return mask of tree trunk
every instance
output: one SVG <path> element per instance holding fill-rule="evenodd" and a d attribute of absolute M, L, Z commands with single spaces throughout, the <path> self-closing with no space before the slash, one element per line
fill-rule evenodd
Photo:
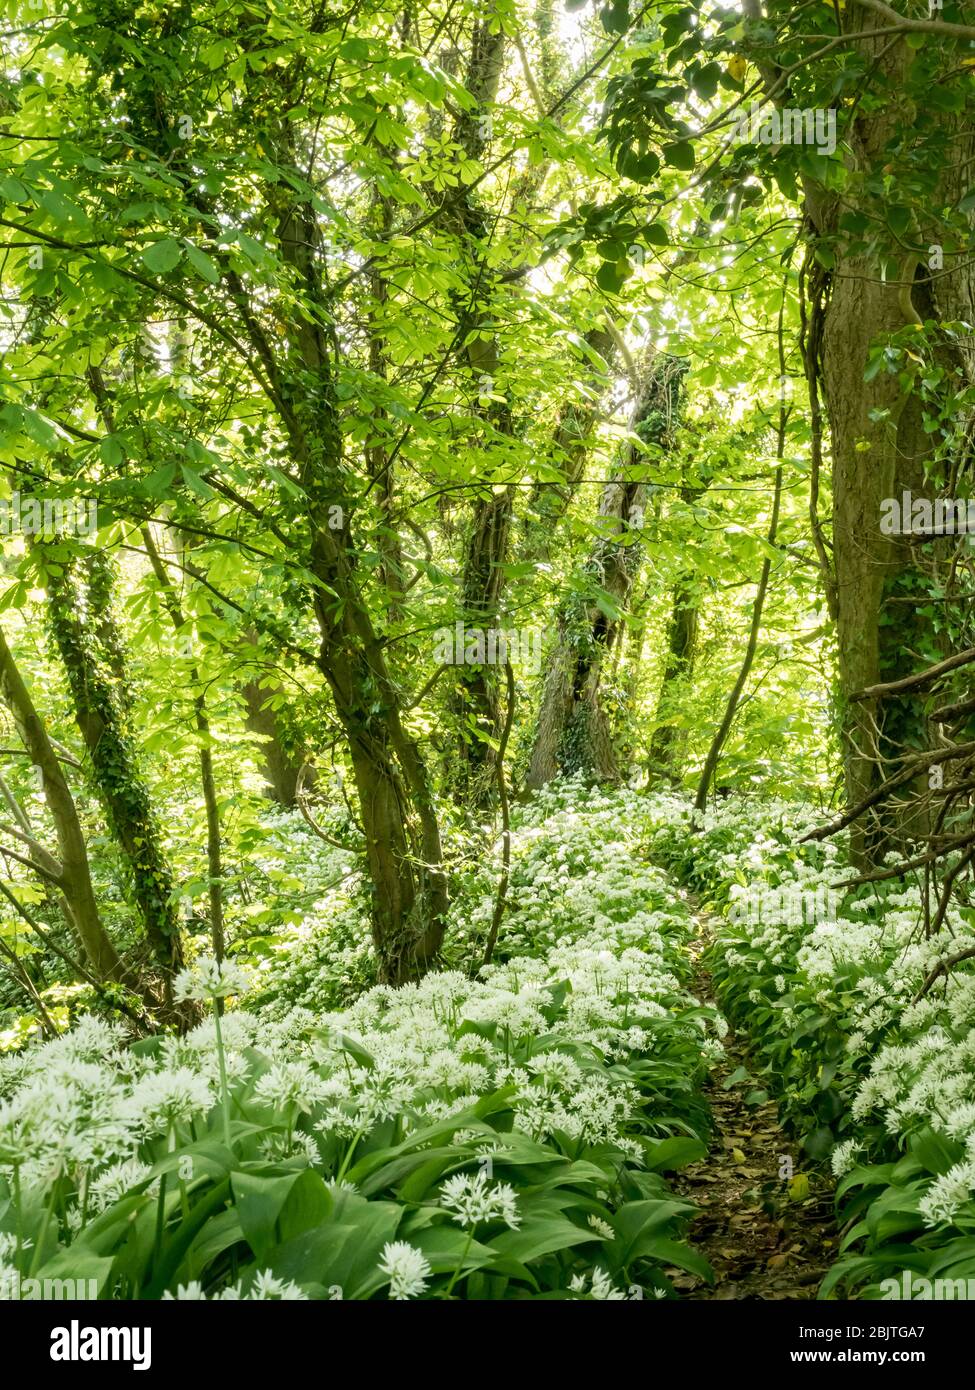
<path fill-rule="evenodd" d="M 51 866 L 56 885 L 62 895 L 66 917 L 76 934 L 92 972 L 100 980 L 122 980 L 123 972 L 119 956 L 101 921 L 91 880 L 87 849 L 75 803 L 44 724 L 32 701 L 4 637 L 0 631 L 0 693 L 12 716 L 33 764 L 39 769 L 46 804 L 53 820 L 59 848 L 60 863 Z"/>
<path fill-rule="evenodd" d="M 321 236 L 315 211 L 302 195 L 286 192 L 280 183 L 273 192 L 281 251 L 306 299 L 307 313 L 294 315 L 289 303 L 277 306 L 285 332 L 285 344 L 272 350 L 255 312 L 246 311 L 246 329 L 262 361 L 304 493 L 311 538 L 307 564 L 317 581 L 310 596 L 320 636 L 319 665 L 331 691 L 337 715 L 348 739 L 372 884 L 372 934 L 383 980 L 394 984 L 415 978 L 435 961 L 441 945 L 448 898 L 438 820 L 426 770 L 414 739 L 403 727 L 401 698 L 357 583 L 353 509 L 342 459 L 342 440 L 329 352 L 328 317 L 319 275 Z M 289 129 L 278 128 L 280 162 L 295 164 Z M 342 526 L 334 530 L 327 522 L 335 506 L 341 507 Z"/>
<path fill-rule="evenodd" d="M 601 679 L 604 661 L 624 635 L 624 616 L 641 558 L 640 543 L 628 537 L 642 531 L 646 489 L 642 451 L 630 444 L 602 494 L 597 521 L 601 534 L 584 569 L 595 596 L 565 600 L 560 607 L 556 648 L 550 653 L 526 786 L 538 789 L 560 773 L 579 772 L 602 779 L 615 779 L 619 772 L 608 718 L 601 699 Z M 680 403 L 684 364 L 664 355 L 651 362 L 630 427 L 647 443 L 664 446 L 671 433 Z"/>
<path fill-rule="evenodd" d="M 484 331 L 492 318 L 490 302 L 495 276 L 484 274 L 483 251 L 492 231 L 474 198 L 466 196 L 458 206 L 456 234 L 469 244 L 477 275 L 471 287 L 472 303 L 464 309 L 458 331 L 472 375 L 482 394 L 493 397 L 483 408 L 483 417 L 499 452 L 514 433 L 511 405 L 498 391 L 499 344 L 493 330 Z M 484 630 L 498 627 L 505 580 L 503 566 L 508 558 L 515 489 L 510 483 L 494 484 L 485 478 L 476 497 L 466 541 L 461 586 L 461 616 L 465 626 Z M 454 781 L 464 801 L 482 807 L 493 797 L 496 788 L 495 749 L 500 731 L 499 669 L 484 663 L 464 663 L 457 665 L 452 704 L 459 729 Z M 490 138 L 490 106 L 496 98 L 507 40 L 492 13 L 475 24 L 465 85 L 475 103 L 457 119 L 454 138 L 471 160 L 482 156 Z"/>
<path fill-rule="evenodd" d="M 201 785 L 204 800 L 207 830 L 208 892 L 211 940 L 217 961 L 222 961 L 225 947 L 223 919 L 222 854 L 218 799 L 211 749 L 211 730 L 200 672 L 194 664 L 190 674 L 195 693 L 193 697 L 194 720 L 200 741 L 199 758 Z M 182 633 L 186 620 L 174 586 L 153 539 L 150 528 L 142 527 L 141 536 L 176 634 Z"/>
<path fill-rule="evenodd" d="M 921 602 L 888 603 L 895 594 L 909 599 L 923 592 L 924 576 L 908 542 L 884 535 L 880 528 L 883 499 L 937 492 L 940 478 L 925 472 L 932 457 L 932 436 L 925 431 L 921 401 L 915 392 L 905 393 L 896 373 L 881 371 L 864 381 L 871 346 L 922 320 L 972 318 L 975 278 L 967 257 L 933 278 L 919 268 L 917 254 L 906 253 L 886 284 L 874 258 L 847 253 L 841 238 L 834 242 L 835 262 L 822 306 L 821 372 L 832 447 L 833 535 L 840 685 L 844 697 L 871 685 L 910 674 L 931 638 L 931 625 Z M 910 700 L 847 701 L 842 712 L 847 803 L 858 804 L 883 780 L 885 763 L 905 749 L 923 745 L 925 732 L 919 710 Z M 855 866 L 865 869 L 925 827 L 906 816 L 904 805 L 893 799 L 877 806 L 870 820 L 859 822 L 850 830 Z M 897 124 L 893 107 L 863 105 L 847 134 L 857 169 L 881 167 Z M 840 213 L 885 217 L 886 209 L 868 182 L 840 201 L 807 184 L 807 212 L 817 234 L 836 233 Z M 957 116 L 942 113 L 945 147 L 955 151 L 943 192 L 946 207 L 968 186 L 973 133 Z M 875 60 L 892 91 L 903 82 L 914 52 L 902 39 L 862 39 L 859 46 Z M 875 27 L 873 14 L 858 7 L 846 20 L 850 29 Z M 961 363 L 972 381 L 972 348 L 951 350 L 954 365 Z M 931 237 L 915 225 L 907 240 L 926 247 Z"/>
<path fill-rule="evenodd" d="M 105 554 L 95 549 L 85 556 L 84 603 L 71 566 L 59 562 L 57 575 L 48 571 L 49 617 L 73 698 L 76 721 L 90 756 L 93 784 L 130 873 L 132 895 L 168 994 L 172 976 L 183 968 L 184 958 L 178 918 L 173 898 L 174 880 L 161 844 L 161 835 L 146 785 L 138 766 L 138 754 L 129 722 L 130 697 L 122 668 L 122 648 L 111 611 L 112 573 Z"/>
<path fill-rule="evenodd" d="M 667 632 L 667 650 L 654 718 L 654 726 L 649 755 L 651 777 L 659 776 L 671 781 L 680 778 L 688 732 L 674 722 L 680 688 L 690 681 L 693 672 L 699 624 L 699 610 L 693 581 L 684 577 L 674 586 Z"/>
<path fill-rule="evenodd" d="M 285 744 L 278 712 L 265 706 L 279 687 L 262 683 L 260 679 L 256 678 L 241 685 L 240 690 L 246 708 L 245 727 L 260 738 L 260 751 L 261 767 L 268 795 L 284 807 L 290 808 L 296 805 L 297 780 L 305 757 L 292 755 Z"/>
<path fill-rule="evenodd" d="M 561 522 L 581 482 L 600 414 L 599 402 L 591 400 L 571 401 L 561 410 L 553 436 L 549 462 L 563 474 L 561 480 L 537 479 L 531 490 L 520 551 L 524 559 L 538 560 L 548 557 Z M 588 359 L 585 365 L 587 384 L 594 393 L 604 390 L 608 381 L 608 369 L 614 358 L 616 347 L 614 337 L 604 325 L 597 325 L 586 334 L 586 342 L 589 349 L 598 356 L 604 365 L 600 366 Z"/>

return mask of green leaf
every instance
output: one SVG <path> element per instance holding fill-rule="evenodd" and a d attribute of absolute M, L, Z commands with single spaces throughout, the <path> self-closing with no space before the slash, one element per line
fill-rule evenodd
<path fill-rule="evenodd" d="M 217 284 L 220 279 L 220 271 L 210 256 L 190 242 L 185 242 L 184 247 L 187 258 L 192 267 L 203 280 L 210 284 Z"/>
<path fill-rule="evenodd" d="M 277 1241 L 276 1224 L 295 1185 L 302 1174 L 292 1173 L 281 1176 L 272 1176 L 239 1172 L 231 1174 L 231 1179 L 238 1217 L 245 1236 L 259 1262 L 263 1260 L 271 1246 Z M 329 1198 L 321 1219 L 326 1217 L 332 1205 Z"/>
<path fill-rule="evenodd" d="M 116 435 L 107 435 L 102 437 L 99 444 L 99 454 L 104 465 L 111 470 L 116 470 L 121 467 L 124 460 L 124 451 Z"/>
<path fill-rule="evenodd" d="M 509 1230 L 493 1238 L 490 1243 L 499 1256 L 525 1264 L 546 1254 L 600 1239 L 592 1229 L 582 1229 L 563 1217 L 549 1216 L 528 1220 L 518 1230 Z"/>
<path fill-rule="evenodd" d="M 19 179 L 12 176 L 0 177 L 0 201 L 12 204 L 23 205 L 31 201 L 30 189 Z"/>
<path fill-rule="evenodd" d="M 89 219 L 83 209 L 77 204 L 56 190 L 48 190 L 41 194 L 39 200 L 39 206 L 56 223 L 79 227 L 87 224 Z"/>
<path fill-rule="evenodd" d="M 676 1171 L 692 1163 L 697 1162 L 706 1157 L 708 1148 L 702 1141 L 688 1137 L 679 1136 L 656 1141 L 648 1141 L 647 1156 L 647 1168 L 653 1172 Z"/>
<path fill-rule="evenodd" d="M 383 1247 L 394 1239 L 404 1209 L 395 1203 L 366 1200 L 353 1194 L 346 1194 L 334 1218 L 283 1243 L 272 1250 L 267 1257 L 268 1266 L 276 1276 L 300 1283 L 316 1283 L 329 1288 L 335 1286 L 341 1290 L 343 1298 L 349 1300 L 363 1297 L 383 1285 L 387 1278 L 378 1269 Z"/>
<path fill-rule="evenodd" d="M 678 141 L 664 146 L 662 151 L 666 164 L 684 171 L 694 170 L 695 162 L 695 153 L 693 144 L 688 141 Z"/>
<path fill-rule="evenodd" d="M 595 278 L 597 284 L 605 293 L 618 294 L 624 284 L 629 272 L 629 265 L 626 259 L 618 262 L 604 261 L 597 270 Z"/>
<path fill-rule="evenodd" d="M 664 1265 L 672 1265 L 699 1276 L 710 1284 L 714 1284 L 714 1272 L 706 1259 L 684 1243 L 659 1236 L 652 1236 L 638 1240 L 630 1258 L 648 1258 L 653 1259 Z"/>
<path fill-rule="evenodd" d="M 658 1236 L 673 1225 L 676 1219 L 689 1215 L 695 1209 L 692 1203 L 671 1199 L 646 1199 L 627 1203 L 612 1216 L 611 1224 L 617 1233 L 616 1248 L 621 1266 L 627 1266 L 639 1256 L 647 1240 Z"/>
<path fill-rule="evenodd" d="M 185 465 L 181 465 L 181 475 L 188 488 L 202 498 L 209 500 L 215 495 L 213 491 L 199 475 L 192 469 Z"/>
<path fill-rule="evenodd" d="M 178 241 L 171 237 L 164 237 L 143 250 L 142 259 L 147 268 L 154 274 L 165 274 L 173 270 L 182 257 L 183 249 Z"/>

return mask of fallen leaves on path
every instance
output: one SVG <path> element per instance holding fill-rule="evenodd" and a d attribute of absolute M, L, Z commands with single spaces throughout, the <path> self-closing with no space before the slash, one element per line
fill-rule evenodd
<path fill-rule="evenodd" d="M 715 1283 L 712 1287 L 696 1276 L 675 1270 L 670 1273 L 676 1288 L 689 1300 L 811 1300 L 834 1257 L 838 1234 L 834 1223 L 830 1188 L 819 1171 L 806 1169 L 799 1145 L 789 1139 L 776 1120 L 776 1107 L 749 1071 L 748 1057 L 742 1042 L 729 1032 L 724 1061 L 712 1071 L 707 1093 L 716 1123 L 708 1157 L 682 1171 L 676 1185 L 700 1210 L 690 1229 L 690 1240 L 715 1270 Z M 714 1003 L 709 978 L 702 970 L 696 984 L 700 998 Z"/>

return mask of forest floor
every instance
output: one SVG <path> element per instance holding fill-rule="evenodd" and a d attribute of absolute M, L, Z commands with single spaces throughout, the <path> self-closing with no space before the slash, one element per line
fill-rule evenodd
<path fill-rule="evenodd" d="M 716 1123 L 708 1156 L 676 1176 L 675 1189 L 700 1207 L 690 1229 L 690 1242 L 710 1263 L 716 1275 L 713 1287 L 690 1273 L 669 1271 L 675 1287 L 689 1300 L 812 1300 L 835 1255 L 839 1237 L 833 1214 L 832 1195 L 821 1174 L 807 1171 L 797 1147 L 777 1123 L 775 1101 L 756 1098 L 763 1093 L 760 1082 L 749 1072 L 747 1048 L 731 1030 L 724 1041 L 726 1056 L 712 1071 L 705 1091 Z M 690 948 L 695 961 L 694 992 L 702 1001 L 717 1006 L 711 981 L 700 959 L 711 937 L 707 918 L 698 916 L 699 931 Z"/>

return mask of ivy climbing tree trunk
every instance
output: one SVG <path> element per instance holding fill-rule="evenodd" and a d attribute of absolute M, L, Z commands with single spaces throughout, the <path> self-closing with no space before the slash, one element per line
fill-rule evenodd
<path fill-rule="evenodd" d="M 631 443 L 625 450 L 601 496 L 596 523 L 598 537 L 583 572 L 588 594 L 581 589 L 560 605 L 556 643 L 547 660 L 547 671 L 526 783 L 529 788 L 539 788 L 559 774 L 578 771 L 608 780 L 618 776 L 617 760 L 600 690 L 604 661 L 623 637 L 626 611 L 640 559 L 640 541 L 647 490 L 643 450 Z M 632 429 L 648 446 L 666 447 L 679 412 L 685 366 L 674 358 L 659 354 L 649 364 L 633 414 Z"/>
<path fill-rule="evenodd" d="M 902 206 L 889 253 L 880 253 L 862 231 L 871 224 L 885 229 L 893 216 L 888 185 L 875 171 L 913 178 L 904 123 L 911 115 L 888 94 L 908 91 L 916 53 L 912 36 L 896 29 L 879 31 L 872 0 L 858 0 L 842 18 L 843 39 L 869 76 L 871 99 L 855 101 L 842 138 L 846 172 L 842 195 L 806 173 L 802 180 L 810 250 L 828 271 L 807 278 L 816 284 L 805 333 L 807 378 L 822 380 L 832 459 L 832 555 L 814 517 L 813 529 L 831 608 L 836 616 L 846 797 L 849 805 L 860 804 L 883 782 L 888 761 L 925 741 L 920 711 L 908 701 L 850 700 L 859 690 L 908 675 L 935 637 L 930 617 L 916 596 L 924 590 L 924 574 L 908 542 L 881 531 L 882 503 L 907 493 L 937 492 L 945 471 L 925 422 L 920 391 L 906 390 L 895 358 L 886 364 L 875 355 L 910 330 L 918 344 L 925 342 L 925 327 L 960 320 L 970 322 L 975 304 L 975 273 L 966 246 L 945 259 L 935 231 L 935 210 L 956 207 L 969 185 L 975 130 L 970 112 L 945 100 L 925 113 L 925 139 L 937 132 L 939 150 L 947 152 L 935 189 L 926 190 L 927 215 Z M 925 830 L 923 822 L 912 822 L 903 801 L 896 798 L 881 801 L 851 829 L 852 862 L 863 870 L 880 861 L 891 846 Z M 970 384 L 974 380 L 972 343 L 942 334 L 935 350 L 940 366 L 959 367 Z M 791 105 L 790 75 L 765 56 L 758 61 L 765 89 L 779 107 Z M 745 14 L 761 24 L 767 19 L 762 0 L 744 0 Z M 950 50 L 945 50 L 946 73 L 954 61 Z"/>
<path fill-rule="evenodd" d="M 139 766 L 138 748 L 131 727 L 131 698 L 124 672 L 123 648 L 112 613 L 113 570 L 104 552 L 94 549 L 67 563 L 61 557 L 47 569 L 49 620 L 68 680 L 76 721 L 89 755 L 93 785 L 128 868 L 132 896 L 169 999 L 172 976 L 183 968 L 184 958 L 179 921 L 174 900 L 174 882 L 150 795 Z"/>

